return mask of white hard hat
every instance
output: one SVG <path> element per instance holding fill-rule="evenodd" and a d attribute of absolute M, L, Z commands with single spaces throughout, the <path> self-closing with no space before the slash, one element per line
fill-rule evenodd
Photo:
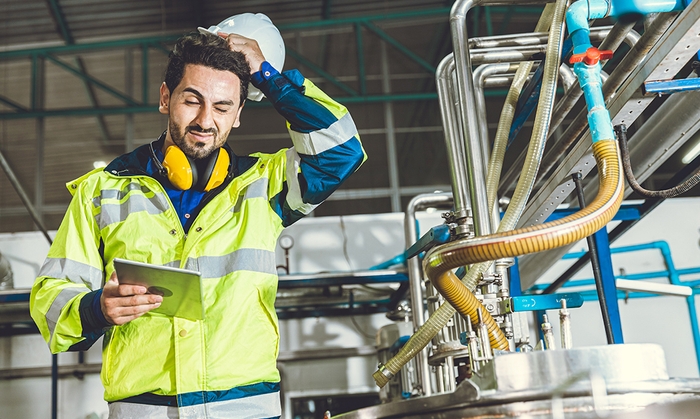
<path fill-rule="evenodd" d="M 228 34 L 233 33 L 256 40 L 266 60 L 278 71 L 282 71 L 285 58 L 285 49 L 283 40 L 279 31 L 267 16 L 263 14 L 244 13 L 229 17 L 217 25 L 207 28 L 199 27 L 198 30 L 202 33 L 209 33 L 216 34 L 221 31 Z M 250 84 L 247 98 L 256 101 L 261 101 L 264 96 L 262 92 Z"/>

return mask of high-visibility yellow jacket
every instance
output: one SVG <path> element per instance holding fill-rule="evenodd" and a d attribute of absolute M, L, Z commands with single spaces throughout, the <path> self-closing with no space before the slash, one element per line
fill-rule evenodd
<path fill-rule="evenodd" d="M 30 312 L 52 353 L 86 348 L 104 333 L 102 378 L 106 401 L 123 400 L 144 394 L 176 397 L 179 406 L 221 399 L 232 392 L 257 391 L 255 385 L 279 383 L 280 377 L 276 367 L 279 337 L 278 324 L 274 306 L 277 284 L 274 250 L 281 229 L 309 213 L 366 159 L 357 132 L 348 112 L 296 72 L 275 75 L 260 87 L 287 121 L 294 147 L 273 154 L 233 155 L 228 181 L 205 197 L 205 202 L 186 234 L 162 183 L 147 174 L 151 156 L 145 145 L 115 160 L 104 170 L 93 171 L 66 185 L 74 196 L 31 293 Z M 201 271 L 205 320 L 195 321 L 150 312 L 124 325 L 102 328 L 89 309 L 97 292 L 114 270 L 114 257 Z"/>

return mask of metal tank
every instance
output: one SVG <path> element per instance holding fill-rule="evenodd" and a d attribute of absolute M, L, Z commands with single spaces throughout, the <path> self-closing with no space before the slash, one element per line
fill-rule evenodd
<path fill-rule="evenodd" d="M 538 351 L 523 353 L 506 353 L 497 356 L 483 366 L 477 375 L 458 384 L 454 392 L 373 406 L 333 417 L 337 419 L 378 419 L 382 418 L 487 419 L 516 418 L 539 419 L 645 418 L 649 417 L 666 418 L 698 417 L 700 404 L 700 379 L 669 379 L 662 347 L 654 344 L 623 344 L 570 349 Z M 696 416 L 665 416 L 664 411 L 681 413 L 685 411 Z M 660 416 L 647 416 L 653 413 Z"/>

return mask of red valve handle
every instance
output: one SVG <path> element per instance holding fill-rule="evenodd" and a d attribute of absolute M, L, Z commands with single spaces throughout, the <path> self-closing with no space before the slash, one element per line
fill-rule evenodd
<path fill-rule="evenodd" d="M 569 62 L 572 64 L 583 61 L 586 65 L 593 65 L 597 64 L 600 60 L 610 60 L 613 56 L 613 51 L 609 50 L 600 50 L 596 47 L 592 47 L 587 49 L 585 53 L 575 54 L 572 55 Z"/>

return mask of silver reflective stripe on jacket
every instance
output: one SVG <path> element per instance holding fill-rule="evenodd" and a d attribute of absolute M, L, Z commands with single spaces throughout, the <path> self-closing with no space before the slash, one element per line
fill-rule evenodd
<path fill-rule="evenodd" d="M 101 229 L 115 223 L 124 221 L 128 215 L 138 212 L 145 211 L 153 215 L 163 213 L 169 209 L 169 204 L 167 199 L 163 193 L 157 193 L 153 196 L 149 198 L 141 194 L 131 192 L 135 190 L 139 190 L 145 193 L 150 193 L 151 190 L 136 183 L 131 183 L 121 190 L 109 189 L 102 190 L 100 196 L 93 199 L 93 204 L 101 209 L 100 213 L 95 216 L 96 221 Z M 122 201 L 120 200 L 127 196 L 126 201 L 118 203 L 103 203 L 102 201 L 106 199 Z"/>
<path fill-rule="evenodd" d="M 62 290 L 54 300 L 51 305 L 45 316 L 51 337 L 53 337 L 56 324 L 63 308 L 71 299 L 87 291 L 84 287 L 69 287 Z"/>
<path fill-rule="evenodd" d="M 202 278 L 220 278 L 237 271 L 249 271 L 267 274 L 276 274 L 275 253 L 271 251 L 260 249 L 243 248 L 222 256 L 202 256 L 198 258 L 192 258 L 188 259 L 186 266 L 189 269 L 195 270 L 201 273 Z"/>
<path fill-rule="evenodd" d="M 180 407 L 158 406 L 119 402 L 109 403 L 109 419 L 199 419 L 203 418 L 216 419 L 253 419 L 279 417 L 281 413 L 280 392 L 276 392 L 235 399 L 197 405 Z"/>
<path fill-rule="evenodd" d="M 327 128 L 314 131 L 307 133 L 301 133 L 289 129 L 289 134 L 298 153 L 306 155 L 317 155 L 338 145 L 343 144 L 357 135 L 357 130 L 351 115 L 348 113 L 342 117 Z"/>
<path fill-rule="evenodd" d="M 103 271 L 84 263 L 65 258 L 47 258 L 39 272 L 38 277 L 48 277 L 60 279 L 67 279 L 74 283 L 88 286 L 92 291 L 102 287 L 103 277 Z"/>
<path fill-rule="evenodd" d="M 263 198 L 268 201 L 268 192 L 269 178 L 260 178 L 249 185 L 245 190 L 241 199 L 240 195 L 232 211 L 235 213 L 239 212 L 242 205 L 243 201 L 250 199 L 257 198 Z"/>
<path fill-rule="evenodd" d="M 301 194 L 301 188 L 298 179 L 298 171 L 300 162 L 300 158 L 294 147 L 292 147 L 286 151 L 287 160 L 286 169 L 286 176 L 288 187 L 288 193 L 286 199 L 286 201 L 290 209 L 298 211 L 303 214 L 306 215 L 310 214 L 318 205 L 304 203 Z"/>
<path fill-rule="evenodd" d="M 136 182 L 128 183 L 123 189 L 104 189 L 100 191 L 100 196 L 93 198 L 93 204 L 96 208 L 100 206 L 103 199 L 109 199 L 121 201 L 125 197 L 130 193 L 137 190 L 145 194 L 153 192 L 150 188 L 149 188 Z"/>

